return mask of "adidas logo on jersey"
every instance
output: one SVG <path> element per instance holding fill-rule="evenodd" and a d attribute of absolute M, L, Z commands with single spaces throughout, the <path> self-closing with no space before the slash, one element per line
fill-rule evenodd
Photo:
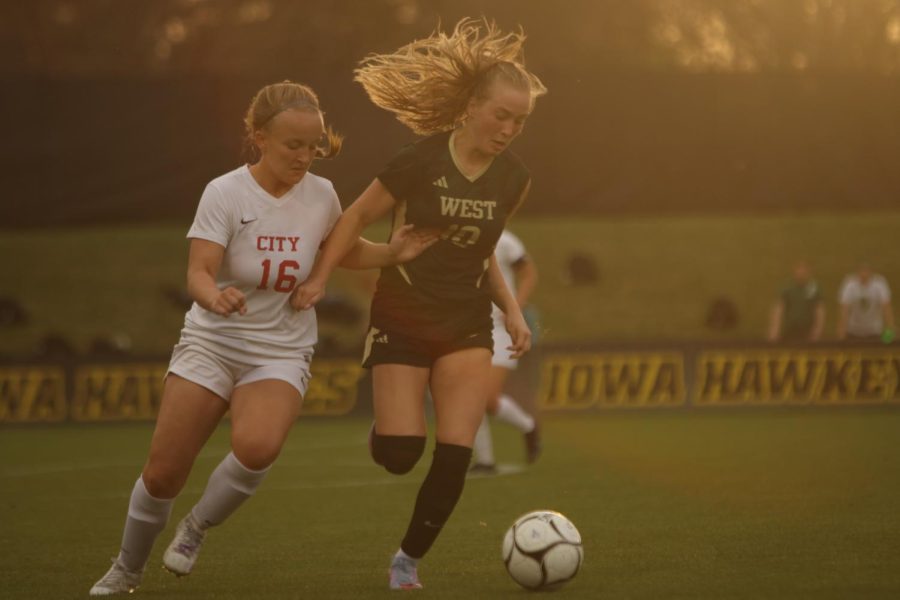
<path fill-rule="evenodd" d="M 382 333 L 373 337 L 373 342 L 378 343 L 388 343 L 388 334 L 386 333 Z"/>
<path fill-rule="evenodd" d="M 433 182 L 434 186 L 446 189 L 450 188 L 449 187 L 445 176 L 443 176 Z"/>

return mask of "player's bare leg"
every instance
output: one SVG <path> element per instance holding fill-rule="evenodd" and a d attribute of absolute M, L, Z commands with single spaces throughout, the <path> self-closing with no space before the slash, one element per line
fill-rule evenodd
<path fill-rule="evenodd" d="M 140 583 L 144 568 L 156 537 L 165 528 L 174 498 L 181 491 L 197 455 L 228 408 L 226 402 L 207 389 L 170 373 L 166 379 L 164 391 L 147 462 L 132 492 L 120 553 L 107 573 L 89 590 L 92 596 L 132 592 Z"/>
<path fill-rule="evenodd" d="M 173 540 L 165 552 L 163 559 L 166 568 L 177 575 L 187 575 L 192 571 L 209 527 L 220 524 L 252 495 L 277 457 L 290 430 L 299 413 L 302 400 L 296 388 L 286 382 L 278 380 L 263 380 L 236 387 L 232 395 L 232 432 L 231 436 L 232 450 L 214 471 L 200 500 L 179 524 Z"/>
<path fill-rule="evenodd" d="M 436 437 L 438 442 L 471 448 L 478 427 L 485 412 L 488 396 L 486 392 L 490 382 L 490 351 L 484 348 L 470 348 L 443 356 L 436 361 L 432 370 L 431 385 L 436 417 Z"/>
<path fill-rule="evenodd" d="M 385 364 L 373 366 L 373 403 L 375 418 L 369 437 L 369 447 L 374 461 L 392 473 L 401 474 L 410 471 L 420 457 L 425 444 L 426 428 L 424 405 L 424 395 L 428 384 L 429 370 L 425 368 L 395 364 Z M 399 549 L 392 560 L 389 572 L 389 588 L 394 589 L 417 589 L 422 587 L 417 576 L 417 561 Z"/>
<path fill-rule="evenodd" d="M 480 421 L 484 414 L 486 385 L 490 362 L 490 351 L 484 348 L 470 348 L 440 357 L 432 366 L 430 382 L 436 417 L 436 442 L 431 467 L 419 491 L 411 520 L 405 536 L 391 566 L 390 588 L 395 589 L 414 589 L 421 587 L 416 570 L 418 560 L 423 557 L 435 540 L 452 512 L 462 492 L 471 455 L 471 445 Z"/>

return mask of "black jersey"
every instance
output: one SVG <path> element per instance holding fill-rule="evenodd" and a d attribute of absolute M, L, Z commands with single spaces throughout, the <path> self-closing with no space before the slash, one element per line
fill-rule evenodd
<path fill-rule="evenodd" d="M 441 239 L 418 257 L 402 265 L 382 269 L 372 304 L 372 326 L 385 331 L 395 331 L 421 339 L 449 340 L 491 328 L 491 302 L 486 277 L 489 261 L 509 215 L 519 201 L 529 180 L 529 173 L 520 160 L 508 150 L 495 157 L 486 170 L 472 181 L 460 172 L 450 147 L 450 132 L 431 136 L 403 148 L 377 177 L 396 199 L 393 228 L 412 223 L 419 227 L 436 227 L 442 231 Z"/>

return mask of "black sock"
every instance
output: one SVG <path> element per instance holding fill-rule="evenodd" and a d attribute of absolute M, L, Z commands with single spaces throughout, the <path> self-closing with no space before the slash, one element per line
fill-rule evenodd
<path fill-rule="evenodd" d="M 408 555 L 414 558 L 421 558 L 431 547 L 454 508 L 462 493 L 472 452 L 471 448 L 437 442 L 431 466 L 418 494 L 413 515 L 405 536 L 401 544 L 401 549 Z"/>

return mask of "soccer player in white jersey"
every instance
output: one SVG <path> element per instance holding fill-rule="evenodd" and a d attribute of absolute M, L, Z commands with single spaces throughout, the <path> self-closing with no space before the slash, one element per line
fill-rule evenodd
<path fill-rule="evenodd" d="M 192 570 L 208 528 L 221 523 L 254 493 L 279 453 L 300 408 L 309 378 L 309 367 L 317 337 L 315 312 L 294 310 L 288 300 L 297 282 L 306 279 L 318 250 L 342 212 L 332 183 L 307 171 L 316 157 L 336 155 L 342 139 L 325 125 L 316 94 L 306 86 L 285 81 L 262 88 L 252 100 L 245 119 L 247 136 L 259 159 L 209 182 L 202 196 L 189 237 L 188 290 L 194 301 L 172 356 L 147 462 L 131 493 L 120 552 L 110 569 L 89 591 L 92 596 L 132 592 L 139 584 L 154 541 L 167 524 L 175 496 L 181 491 L 199 451 L 226 412 L 231 409 L 231 451 L 214 470 L 200 499 L 180 522 L 164 557 L 164 567 L 178 575 L 187 575 Z M 342 266 L 357 269 L 389 266 L 414 258 L 432 243 L 435 237 L 405 228 L 387 245 L 358 240 Z"/>
<path fill-rule="evenodd" d="M 487 412 L 476 434 L 473 447 L 473 463 L 469 471 L 473 473 L 495 474 L 496 468 L 488 415 L 514 427 L 524 434 L 527 463 L 533 463 L 540 453 L 540 441 L 537 423 L 512 397 L 504 392 L 504 387 L 509 374 L 518 367 L 518 359 L 512 358 L 509 350 L 511 339 L 505 327 L 505 314 L 494 304 L 493 309 L 493 355 L 488 390 Z M 501 274 L 520 307 L 525 307 L 537 283 L 538 271 L 520 239 L 508 230 L 503 230 L 494 252 Z"/>

